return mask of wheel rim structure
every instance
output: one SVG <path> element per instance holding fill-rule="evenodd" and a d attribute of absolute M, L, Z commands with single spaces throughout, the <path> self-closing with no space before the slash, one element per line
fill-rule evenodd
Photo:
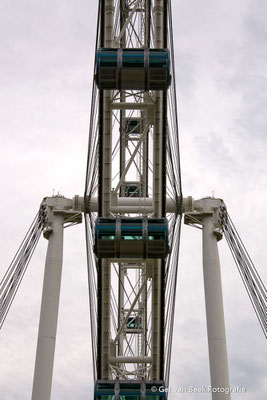
<path fill-rule="evenodd" d="M 89 294 L 94 375 L 95 381 L 114 382 L 134 381 L 138 382 L 161 381 L 168 385 L 169 378 L 179 249 L 182 203 L 174 61 L 170 0 L 108 0 L 99 2 L 94 74 L 92 94 L 87 170 L 84 200 L 84 211 L 86 224 Z M 167 70 L 156 65 L 156 49 L 159 54 L 158 60 L 168 59 Z M 149 90 L 154 85 L 163 85 L 164 76 L 172 76 L 161 90 Z M 154 259 L 152 248 L 159 252 L 165 236 L 164 252 Z M 113 227 L 112 235 L 100 230 L 105 223 Z M 114 253 L 100 253 L 101 242 Z M 164 232 L 160 221 L 167 221 L 169 228 Z"/>

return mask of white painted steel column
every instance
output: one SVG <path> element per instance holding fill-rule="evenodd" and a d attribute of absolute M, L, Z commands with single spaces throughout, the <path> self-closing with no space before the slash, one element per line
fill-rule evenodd
<path fill-rule="evenodd" d="M 61 280 L 63 253 L 63 230 L 64 216 L 59 213 L 54 213 L 53 228 L 52 232 L 50 233 L 46 259 L 44 276 L 42 300 L 37 347 L 33 385 L 32 400 L 50 400 L 52 380 L 54 357 L 56 337 L 58 314 Z"/>
<path fill-rule="evenodd" d="M 212 395 L 212 400 L 230 400 L 230 394 L 227 394 L 222 390 L 230 387 L 229 380 L 228 364 L 226 342 L 223 303 L 221 277 L 220 264 L 218 251 L 217 238 L 214 230 L 213 213 L 203 215 L 202 219 L 203 223 L 203 266 L 207 324 L 209 355 L 210 366 L 211 386 L 218 389 Z M 221 387 L 222 392 L 218 391 Z"/>
<path fill-rule="evenodd" d="M 162 137 L 163 133 L 162 130 L 163 126 L 162 119 L 163 112 L 162 107 L 162 102 L 163 96 L 162 91 L 155 91 L 155 119 L 153 135 L 153 197 L 154 213 L 155 217 L 161 216 L 162 202 L 161 196 L 163 188 L 162 187 L 162 150 Z M 163 4 L 163 0 L 155 0 L 153 11 L 154 19 L 154 23 L 155 31 L 154 36 L 155 48 L 163 48 L 163 13 L 164 9 Z"/>
<path fill-rule="evenodd" d="M 101 265 L 102 281 L 101 295 L 102 307 L 101 333 L 102 337 L 102 344 L 100 357 L 101 357 L 102 373 L 101 379 L 111 379 L 110 373 L 109 362 L 110 350 L 111 352 L 110 345 L 110 317 L 111 319 L 110 313 L 111 285 L 111 263 L 109 259 L 102 259 Z"/>
<path fill-rule="evenodd" d="M 119 328 L 122 324 L 124 319 L 124 314 L 125 294 L 124 290 L 125 282 L 125 270 L 126 268 L 123 263 L 119 263 L 119 272 L 118 293 L 118 306 L 119 308 L 118 313 L 119 317 L 118 320 L 118 326 Z M 118 340 L 118 354 L 119 356 L 123 356 L 124 346 L 123 347 L 124 339 L 124 332 L 122 332 Z"/>
<path fill-rule="evenodd" d="M 162 119 L 163 111 L 162 109 L 163 95 L 162 91 L 155 91 L 155 120 L 153 134 L 153 197 L 154 215 L 156 218 L 161 217 L 162 207 L 162 176 L 163 172 L 162 159 L 162 144 L 163 126 Z M 161 260 L 156 260 L 153 266 L 152 279 L 152 356 L 153 360 L 151 372 L 152 375 L 152 379 L 160 379 L 160 371 L 161 365 L 160 354 L 161 348 L 160 350 L 161 337 L 163 330 L 161 326 L 161 272 L 162 264 Z M 153 9 L 154 25 L 154 42 L 156 48 L 163 48 L 163 22 L 164 4 L 163 0 L 155 0 Z"/>
<path fill-rule="evenodd" d="M 102 306 L 101 325 L 101 348 L 98 352 L 98 356 L 101 361 L 101 379 L 110 379 L 109 357 L 110 351 L 110 307 L 111 285 L 111 264 L 109 259 L 102 259 L 101 264 L 101 292 L 97 295 L 101 297 Z M 104 119 L 103 142 L 103 160 L 101 161 L 103 164 L 102 199 L 101 199 L 103 206 L 103 216 L 110 217 L 112 169 L 112 115 L 111 102 L 112 90 L 104 90 L 104 103 L 103 107 Z M 110 48 L 114 47 L 114 0 L 107 0 L 104 2 L 105 10 L 105 34 L 104 43 L 105 47 Z"/>
<path fill-rule="evenodd" d="M 152 350 L 151 348 L 152 355 L 152 359 L 151 378 L 156 380 L 160 379 L 160 353 L 159 355 L 160 347 L 160 333 L 162 330 L 160 324 L 160 316 L 161 308 L 160 310 L 161 298 L 161 283 L 160 276 L 161 260 L 155 260 L 152 269 L 152 322 Z"/>
<path fill-rule="evenodd" d="M 110 212 L 111 192 L 112 156 L 112 117 L 111 102 L 112 90 L 104 90 L 104 120 L 103 143 L 103 161 L 102 159 L 103 167 L 103 197 L 102 201 L 103 207 L 103 215 L 108 217 Z M 105 47 L 110 48 L 114 47 L 114 0 L 106 0 L 105 3 Z"/>

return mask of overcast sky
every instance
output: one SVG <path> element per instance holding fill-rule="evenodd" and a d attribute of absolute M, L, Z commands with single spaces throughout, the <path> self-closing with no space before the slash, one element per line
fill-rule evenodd
<path fill-rule="evenodd" d="M 267 239 L 266 233 L 267 163 L 267 0 L 173 0 L 174 33 L 183 192 L 196 198 L 214 194 L 225 200 L 230 214 L 261 276 L 266 281 Z M 0 0 L 0 118 L 1 140 L 0 152 L 1 218 L 1 247 L 0 278 L 4 274 L 44 197 L 59 192 L 67 197 L 83 193 L 87 151 L 88 129 L 96 24 L 97 0 Z M 93 385 L 90 345 L 84 229 L 83 225 L 65 230 L 64 264 L 52 396 L 53 400 L 92 399 Z M 183 225 L 179 269 L 172 368 L 170 387 L 209 386 L 209 374 L 201 256 L 201 232 Z M 231 387 L 242 386 L 248 390 L 245 394 L 232 395 L 232 400 L 265 400 L 267 391 L 266 363 L 266 342 L 225 241 L 219 243 L 220 249 Z M 28 400 L 31 395 L 45 254 L 47 242 L 41 239 L 0 335 L 0 400 Z M 171 394 L 170 400 L 208 400 L 207 394 Z"/>

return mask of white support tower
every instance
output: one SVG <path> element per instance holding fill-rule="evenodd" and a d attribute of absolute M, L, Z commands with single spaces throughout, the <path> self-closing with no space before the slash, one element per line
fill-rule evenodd
<path fill-rule="evenodd" d="M 185 213 L 185 223 L 202 229 L 203 255 L 203 269 L 205 296 L 208 342 L 210 367 L 211 387 L 217 389 L 212 394 L 212 400 L 230 400 L 229 387 L 230 389 L 228 366 L 223 303 L 221 276 L 220 263 L 218 249 L 218 240 L 222 239 L 222 228 L 219 214 L 220 208 L 225 205 L 221 199 L 209 198 L 205 198 L 194 202 L 193 210 Z"/>
<path fill-rule="evenodd" d="M 60 292 L 63 255 L 63 234 L 64 224 L 70 224 L 71 225 L 83 222 L 81 212 L 73 210 L 73 201 L 60 196 L 56 196 L 51 198 L 45 198 L 42 204 L 45 208 L 48 216 L 48 219 L 44 228 L 44 237 L 48 239 L 48 244 L 44 275 L 42 299 L 37 347 L 32 396 L 32 400 L 49 400 L 51 392 L 54 358 L 56 338 L 58 314 Z"/>

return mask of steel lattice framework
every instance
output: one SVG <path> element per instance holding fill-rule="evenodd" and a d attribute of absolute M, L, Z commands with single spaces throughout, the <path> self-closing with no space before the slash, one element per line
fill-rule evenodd
<path fill-rule="evenodd" d="M 155 91 L 145 90 L 99 90 L 94 79 L 92 95 L 86 187 L 85 192 L 85 211 L 88 263 L 93 358 L 95 379 L 147 379 L 169 380 L 176 283 L 178 262 L 182 199 L 179 154 L 177 113 L 171 16 L 171 3 L 164 0 L 119 0 L 99 1 L 96 53 L 99 48 L 125 48 L 129 49 L 170 48 L 170 60 L 171 84 L 168 90 Z M 99 217 L 167 217 L 169 222 L 169 253 L 166 259 L 97 259 L 93 253 L 95 220 Z"/>

